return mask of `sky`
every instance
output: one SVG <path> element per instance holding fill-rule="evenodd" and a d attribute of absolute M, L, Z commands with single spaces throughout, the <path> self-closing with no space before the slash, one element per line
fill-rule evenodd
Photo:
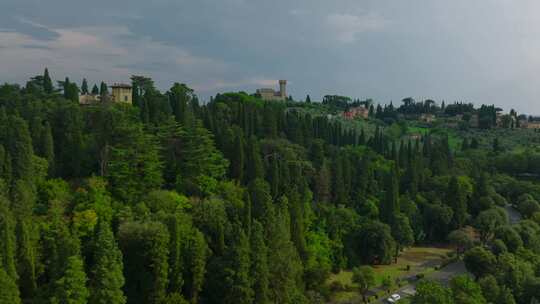
<path fill-rule="evenodd" d="M 540 114 L 540 0 L 332 0 L 92 0 L 0 0 L 0 82 L 21 83 L 48 67 L 53 78 L 60 80 L 67 76 L 79 83 L 85 76 L 91 83 L 104 81 L 108 83 L 129 81 L 130 75 L 145 75 L 153 78 L 160 89 L 165 91 L 175 82 L 187 83 L 204 101 L 219 92 L 240 91 L 253 92 L 260 87 L 278 87 L 277 79 L 288 79 L 288 92 L 296 99 L 304 99 L 308 93 L 316 101 L 328 94 L 346 95 L 355 98 L 372 98 L 377 102 L 399 104 L 404 97 L 450 102 L 459 101 L 498 105 L 507 111 L 514 107 L 519 113 Z"/>

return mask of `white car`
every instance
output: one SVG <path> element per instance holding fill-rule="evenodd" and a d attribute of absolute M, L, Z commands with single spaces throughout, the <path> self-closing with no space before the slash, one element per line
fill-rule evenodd
<path fill-rule="evenodd" d="M 394 303 L 398 302 L 401 298 L 402 297 L 398 294 L 394 294 L 390 296 L 387 300 L 388 303 Z"/>

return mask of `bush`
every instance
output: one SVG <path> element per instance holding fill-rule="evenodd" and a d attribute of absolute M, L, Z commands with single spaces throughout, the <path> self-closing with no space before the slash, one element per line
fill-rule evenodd
<path fill-rule="evenodd" d="M 419 280 L 423 279 L 425 276 L 425 274 L 421 273 L 420 273 L 416 275 L 416 279 Z"/>

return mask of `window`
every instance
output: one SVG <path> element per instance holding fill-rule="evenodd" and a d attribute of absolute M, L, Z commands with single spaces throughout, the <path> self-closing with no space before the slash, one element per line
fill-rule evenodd
<path fill-rule="evenodd" d="M 128 101 L 128 97 L 126 94 L 124 97 L 124 101 L 127 102 Z"/>

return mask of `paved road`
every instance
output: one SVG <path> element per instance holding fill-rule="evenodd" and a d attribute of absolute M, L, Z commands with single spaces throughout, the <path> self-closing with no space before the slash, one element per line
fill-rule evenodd
<path fill-rule="evenodd" d="M 437 281 L 445 285 L 447 285 L 452 278 L 459 275 L 466 274 L 467 272 L 464 264 L 461 260 L 448 265 L 442 269 L 429 274 L 425 278 L 429 280 Z M 415 289 L 416 281 L 415 283 L 409 284 L 402 287 L 398 290 L 392 293 L 399 293 L 402 297 L 406 297 L 407 291 L 414 291 Z M 387 303 L 385 297 L 375 303 Z"/>

